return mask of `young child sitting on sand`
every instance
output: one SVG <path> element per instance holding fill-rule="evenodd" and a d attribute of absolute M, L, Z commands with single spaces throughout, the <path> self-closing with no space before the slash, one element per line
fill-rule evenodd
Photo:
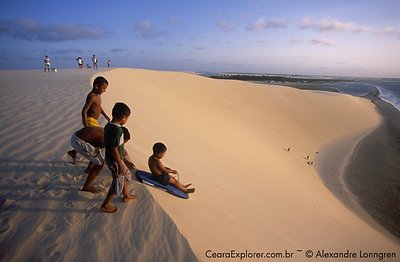
<path fill-rule="evenodd" d="M 185 185 L 181 184 L 178 180 L 173 177 L 169 175 L 169 173 L 178 174 L 177 170 L 173 170 L 170 168 L 166 167 L 162 164 L 161 159 L 166 155 L 167 147 L 162 143 L 156 143 L 153 147 L 153 155 L 149 156 L 148 163 L 149 167 L 152 174 L 152 179 L 153 179 L 165 186 L 170 184 L 176 187 L 182 191 L 186 193 L 192 193 L 196 190 L 193 188 L 187 188 L 192 184 Z"/>
<path fill-rule="evenodd" d="M 71 137 L 71 144 L 74 150 L 75 150 L 90 161 L 94 165 L 89 172 L 86 181 L 81 190 L 90 192 L 94 193 L 98 193 L 99 189 L 92 186 L 95 179 L 102 168 L 104 163 L 104 154 L 103 150 L 104 146 L 104 128 L 100 127 L 85 127 L 75 132 Z M 125 151 L 123 160 L 125 165 L 127 166 L 128 170 L 132 169 L 136 166 L 132 162 L 125 157 L 129 154 Z M 130 134 L 128 130 L 124 127 L 122 127 L 124 135 L 124 143 L 130 140 Z"/>
<path fill-rule="evenodd" d="M 115 213 L 119 209 L 110 205 L 112 198 L 123 194 L 123 203 L 138 198 L 134 195 L 128 195 L 127 179 L 126 177 L 130 175 L 129 171 L 124 164 L 122 160 L 124 156 L 124 145 L 122 125 L 126 124 L 131 113 L 129 107 L 123 103 L 116 103 L 112 110 L 112 121 L 107 124 L 104 129 L 105 162 L 111 171 L 113 180 L 105 200 L 101 206 L 102 210 L 107 213 Z"/>

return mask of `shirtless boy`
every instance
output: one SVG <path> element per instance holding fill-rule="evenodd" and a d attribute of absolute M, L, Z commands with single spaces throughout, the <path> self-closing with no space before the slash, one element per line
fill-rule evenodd
<path fill-rule="evenodd" d="M 94 80 L 93 84 L 93 88 L 87 96 L 86 101 L 81 112 L 82 116 L 82 123 L 84 127 L 90 126 L 99 127 L 98 119 L 101 113 L 109 123 L 110 119 L 101 106 L 101 96 L 106 90 L 108 86 L 108 81 L 104 77 L 100 76 Z M 76 161 L 76 150 L 71 150 L 67 153 L 72 159 L 73 165 Z M 88 166 L 86 170 L 88 173 L 93 166 L 89 162 Z"/>
<path fill-rule="evenodd" d="M 187 188 L 192 184 L 185 185 L 181 184 L 178 180 L 173 177 L 169 175 L 170 173 L 175 174 L 179 174 L 176 170 L 166 167 L 162 164 L 161 159 L 166 155 L 167 147 L 162 143 L 156 143 L 153 147 L 153 155 L 149 156 L 148 163 L 149 167 L 152 174 L 152 179 L 153 179 L 166 186 L 166 185 L 170 184 L 174 186 L 182 191 L 186 193 L 192 193 L 196 190 L 193 188 Z"/>
<path fill-rule="evenodd" d="M 89 172 L 87 179 L 81 190 L 90 192 L 94 193 L 98 193 L 100 191 L 92 185 L 99 172 L 100 172 L 104 164 L 104 154 L 103 150 L 104 146 L 104 128 L 98 127 L 84 127 L 74 133 L 71 137 L 71 144 L 74 149 L 81 154 L 91 162 L 93 166 Z M 135 166 L 131 161 L 127 159 L 127 152 L 125 151 L 123 161 L 129 171 L 135 167 Z M 124 143 L 130 140 L 130 134 L 128 130 L 123 127 Z"/>
<path fill-rule="evenodd" d="M 101 113 L 109 123 L 110 119 L 101 106 L 101 96 L 106 90 L 108 86 L 108 81 L 104 77 L 100 76 L 94 80 L 93 84 L 93 88 L 91 92 L 87 95 L 86 102 L 82 110 L 82 121 L 84 126 L 100 126 L 97 120 L 98 120 Z"/>

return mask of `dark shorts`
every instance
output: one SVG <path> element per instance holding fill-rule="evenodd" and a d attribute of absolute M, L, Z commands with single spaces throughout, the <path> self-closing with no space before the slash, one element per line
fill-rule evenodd
<path fill-rule="evenodd" d="M 106 163 L 112 174 L 112 179 L 113 177 L 112 183 L 110 187 L 110 190 L 112 190 L 112 192 L 118 196 L 120 196 L 121 195 L 123 191 L 124 181 L 124 177 L 119 175 L 119 168 L 117 163 L 115 162 L 110 162 L 106 161 Z"/>
<path fill-rule="evenodd" d="M 165 173 L 164 173 L 159 176 L 154 176 L 154 174 L 151 178 L 155 180 L 161 184 L 165 186 L 169 184 L 170 177 L 169 174 Z"/>

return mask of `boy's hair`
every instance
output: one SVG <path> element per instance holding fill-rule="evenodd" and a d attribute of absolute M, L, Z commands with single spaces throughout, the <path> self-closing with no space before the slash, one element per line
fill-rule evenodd
<path fill-rule="evenodd" d="M 122 126 L 123 133 L 124 137 L 124 141 L 126 141 L 130 140 L 131 136 L 129 130 L 125 127 Z"/>
<path fill-rule="evenodd" d="M 130 116 L 131 112 L 128 106 L 125 104 L 121 102 L 119 102 L 115 104 L 112 110 L 112 117 L 116 119 L 120 119 L 124 116 Z"/>
<path fill-rule="evenodd" d="M 108 82 L 104 77 L 100 76 L 96 78 L 93 83 L 93 88 L 95 88 L 104 84 L 107 84 L 108 86 Z"/>
<path fill-rule="evenodd" d="M 154 154 L 158 154 L 163 153 L 167 151 L 167 148 L 163 143 L 159 142 L 157 144 L 156 142 L 153 146 L 153 152 Z"/>

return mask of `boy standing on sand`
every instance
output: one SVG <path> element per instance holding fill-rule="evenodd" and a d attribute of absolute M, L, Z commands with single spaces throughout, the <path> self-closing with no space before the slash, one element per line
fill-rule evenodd
<path fill-rule="evenodd" d="M 82 123 L 84 127 L 90 126 L 99 127 L 98 119 L 101 113 L 109 123 L 110 119 L 104 111 L 101 106 L 101 96 L 106 90 L 108 86 L 108 81 L 104 77 L 100 76 L 95 79 L 93 83 L 93 87 L 91 91 L 87 96 L 86 101 L 81 112 L 82 116 Z M 72 159 L 74 164 L 76 161 L 76 150 L 71 150 L 67 153 Z M 85 170 L 89 172 L 92 166 L 89 162 L 89 167 Z"/>
<path fill-rule="evenodd" d="M 129 195 L 126 180 L 126 176 L 129 175 L 129 171 L 124 164 L 122 160 L 124 155 L 124 143 L 122 126 L 128 121 L 131 112 L 128 106 L 123 103 L 116 103 L 112 110 L 112 120 L 105 126 L 104 131 L 105 160 L 105 162 L 111 171 L 113 180 L 105 200 L 101 206 L 102 211 L 109 213 L 115 213 L 119 208 L 110 205 L 112 198 L 123 194 L 123 202 L 127 202 L 138 198 L 134 195 Z"/>
<path fill-rule="evenodd" d="M 192 193 L 196 190 L 193 188 L 187 188 L 192 184 L 184 185 L 177 180 L 173 177 L 169 175 L 169 173 L 178 174 L 178 172 L 167 167 L 162 164 L 161 159 L 166 155 L 167 147 L 162 143 L 156 143 L 153 147 L 153 155 L 149 157 L 148 162 L 149 167 L 152 174 L 152 179 L 153 179 L 165 186 L 169 184 L 173 185 L 180 190 L 186 193 Z"/>
<path fill-rule="evenodd" d="M 104 163 L 104 129 L 100 127 L 85 127 L 72 134 L 71 138 L 71 144 L 74 149 L 86 158 L 91 162 L 93 166 L 89 172 L 88 176 L 81 190 L 82 191 L 87 191 L 93 193 L 98 193 L 100 190 L 92 185 L 95 179 L 102 168 Z M 135 166 L 130 160 L 124 157 L 123 160 L 129 171 L 135 167 Z M 124 127 L 122 127 L 124 136 L 124 143 L 130 140 L 130 134 L 128 130 Z M 125 150 L 124 155 L 129 156 Z"/>
<path fill-rule="evenodd" d="M 93 84 L 93 88 L 91 92 L 87 96 L 85 104 L 82 110 L 82 121 L 84 126 L 100 126 L 97 120 L 100 116 L 101 113 L 109 123 L 110 119 L 104 111 L 101 106 L 101 96 L 106 90 L 108 86 L 108 81 L 104 77 L 100 76 L 94 80 Z"/>

